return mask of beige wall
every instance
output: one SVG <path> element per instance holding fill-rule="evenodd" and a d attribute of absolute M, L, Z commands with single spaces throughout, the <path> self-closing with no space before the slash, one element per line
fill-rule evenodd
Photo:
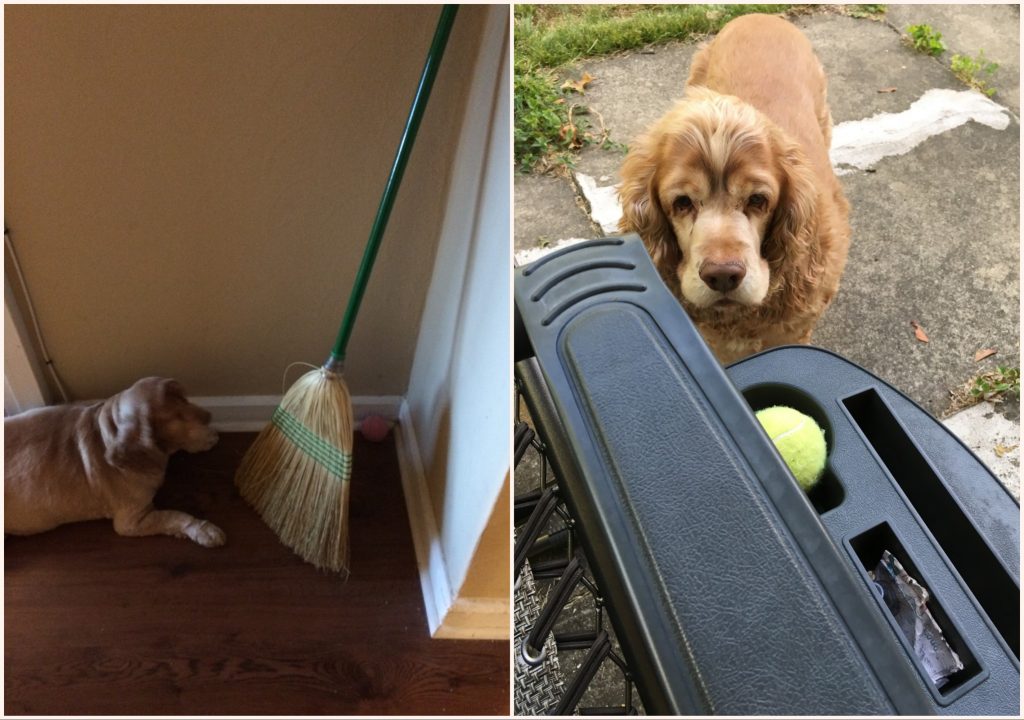
<path fill-rule="evenodd" d="M 195 395 L 279 394 L 285 367 L 294 360 L 321 364 L 331 347 L 435 25 L 437 6 L 39 6 L 5 6 L 5 217 L 26 276 L 51 356 L 74 398 L 107 396 L 147 373 L 177 377 Z M 353 394 L 405 394 L 420 320 L 433 264 L 453 161 L 486 7 L 463 6 L 458 17 L 351 342 L 345 375 Z"/>

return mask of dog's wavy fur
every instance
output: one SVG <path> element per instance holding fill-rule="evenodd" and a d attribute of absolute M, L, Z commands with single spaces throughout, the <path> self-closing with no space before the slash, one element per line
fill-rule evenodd
<path fill-rule="evenodd" d="M 729 362 L 774 345 L 809 342 L 814 325 L 836 295 L 849 244 L 848 205 L 827 156 L 832 133 L 825 74 L 806 38 L 790 22 L 766 15 L 749 15 L 733 21 L 694 57 L 684 98 L 634 143 L 621 169 L 620 199 L 623 211 L 619 230 L 639 233 L 663 279 L 679 299 L 721 362 Z M 702 253 L 744 266 L 747 276 L 727 302 L 696 280 Z M 736 203 L 731 183 L 748 178 L 768 202 L 763 211 Z M 691 187 L 696 182 L 704 199 L 685 212 L 673 206 L 673 186 Z M 718 230 L 701 236 L 695 223 L 704 211 Z M 721 218 L 710 218 L 712 211 L 721 213 Z"/>

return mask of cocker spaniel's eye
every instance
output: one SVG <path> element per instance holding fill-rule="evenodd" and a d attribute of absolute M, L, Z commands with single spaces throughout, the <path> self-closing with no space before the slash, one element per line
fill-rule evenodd
<path fill-rule="evenodd" d="M 768 204 L 768 200 L 765 195 L 758 193 L 751 195 L 748 199 L 747 204 L 749 208 L 757 210 L 764 210 Z"/>
<path fill-rule="evenodd" d="M 673 202 L 673 209 L 678 212 L 689 212 L 694 206 L 692 199 L 684 194 L 676 198 Z"/>

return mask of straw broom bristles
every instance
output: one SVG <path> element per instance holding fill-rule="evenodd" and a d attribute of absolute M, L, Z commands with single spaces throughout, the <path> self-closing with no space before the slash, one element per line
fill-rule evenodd
<path fill-rule="evenodd" d="M 252 505 L 283 543 L 316 567 L 342 573 L 347 577 L 349 554 L 347 525 L 353 437 L 352 409 L 348 389 L 341 375 L 323 367 L 306 373 L 296 381 L 283 398 L 272 419 L 249 448 L 235 476 L 235 483 L 244 499 Z"/>

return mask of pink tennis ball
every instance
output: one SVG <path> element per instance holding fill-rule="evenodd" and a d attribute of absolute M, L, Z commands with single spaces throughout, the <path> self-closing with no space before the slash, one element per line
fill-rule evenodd
<path fill-rule="evenodd" d="M 372 442 L 380 442 L 387 436 L 390 431 L 390 424 L 379 415 L 368 415 L 362 419 L 360 426 L 360 432 L 365 439 Z"/>

